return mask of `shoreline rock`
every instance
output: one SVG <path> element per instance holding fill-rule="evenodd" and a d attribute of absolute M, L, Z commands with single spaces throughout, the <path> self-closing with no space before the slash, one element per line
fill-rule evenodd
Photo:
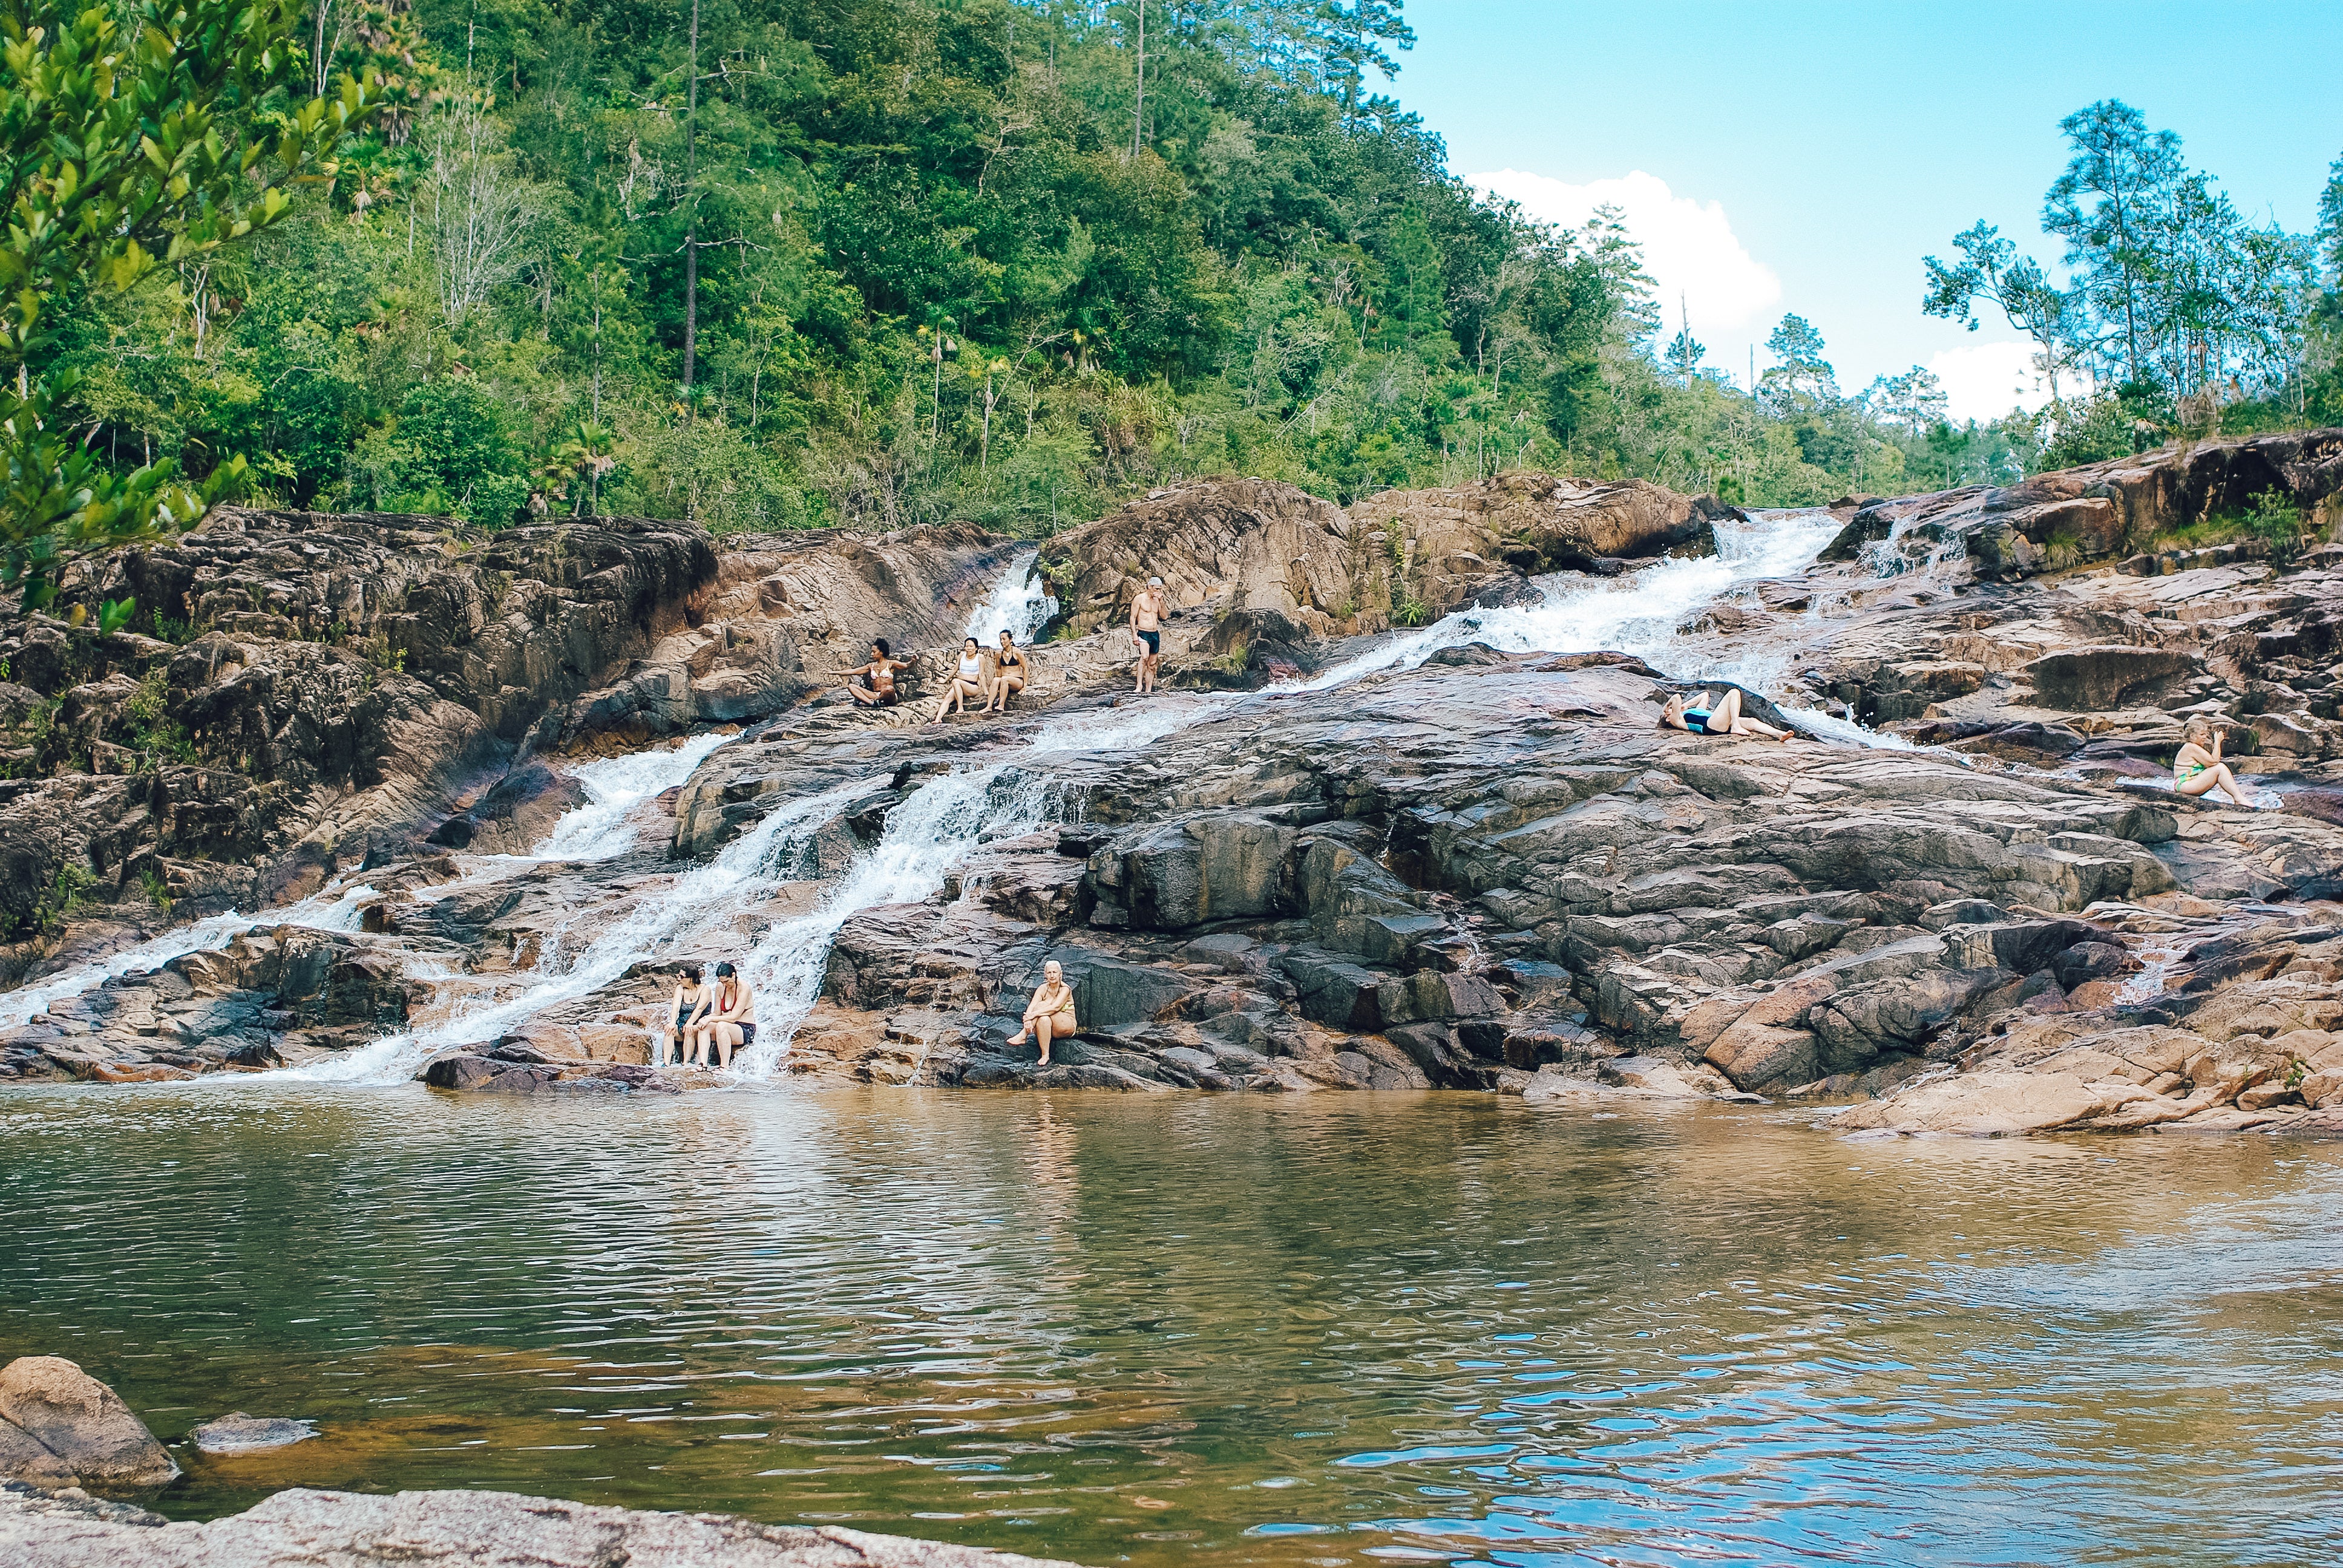
<path fill-rule="evenodd" d="M 240 1513 L 205 1523 L 169 1522 L 145 1511 L 67 1494 L 40 1494 L 0 1487 L 0 1557 L 20 1568 L 307 1568 L 319 1563 L 439 1565 L 447 1568 L 1070 1568 L 1065 1564 L 1009 1553 L 840 1528 L 770 1525 L 724 1513 L 640 1512 L 512 1493 L 465 1490 L 366 1494 L 296 1488 L 278 1493 Z"/>

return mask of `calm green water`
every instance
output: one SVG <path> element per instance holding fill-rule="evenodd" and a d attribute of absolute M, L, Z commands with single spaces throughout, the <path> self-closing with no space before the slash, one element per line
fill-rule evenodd
<path fill-rule="evenodd" d="M 235 1460 L 177 1451 L 190 1473 L 159 1504 L 182 1517 L 227 1513 L 283 1484 L 511 1488 L 632 1506 L 713 1508 L 986 1543 L 1098 1564 L 1766 1563 L 2307 1563 L 2343 1558 L 2338 1452 L 2343 1434 L 2343 1147 L 2255 1140 L 1845 1143 L 1777 1112 L 1709 1108 L 1599 1119 L 1459 1096 L 1257 1099 L 776 1092 L 543 1106 L 393 1091 L 206 1087 L 149 1091 L 15 1090 L 0 1097 L 0 1352 L 63 1353 L 115 1384 L 167 1442 L 226 1410 L 317 1419 L 319 1441 Z"/>

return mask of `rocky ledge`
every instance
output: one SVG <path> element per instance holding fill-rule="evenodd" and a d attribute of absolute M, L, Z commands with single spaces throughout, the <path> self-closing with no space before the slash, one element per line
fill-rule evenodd
<path fill-rule="evenodd" d="M 409 1492 L 382 1496 L 291 1488 L 241 1513 L 203 1523 L 172 1523 L 134 1506 L 10 1486 L 0 1488 L 0 1557 L 17 1568 L 313 1568 L 318 1564 L 444 1565 L 449 1568 L 1064 1568 L 1020 1554 L 828 1527 L 772 1526 L 729 1515 L 641 1512 L 507 1493 L 470 1491 Z"/>
<path fill-rule="evenodd" d="M 786 1067 L 803 1078 L 996 1088 L 1514 1091 L 1561 1106 L 1594 1096 L 1754 1095 L 1833 1107 L 1852 1131 L 2297 1127 L 2343 1121 L 2343 995 L 2336 943 L 2343 894 L 2342 548 L 2316 537 L 2335 514 L 2343 432 L 2209 445 L 1999 491 L 1838 507 L 1843 558 L 1756 581 L 1634 634 L 1641 652 L 1512 653 L 1474 642 L 1468 613 L 1427 657 L 1322 689 L 1293 678 L 1383 647 L 1392 620 L 1569 597 L 1591 609 L 1623 558 L 1712 550 L 1728 510 L 1660 492 L 1517 475 L 1467 490 L 1382 497 L 1344 512 L 1286 487 L 1242 480 L 1162 492 L 1046 545 L 1038 560 L 1063 604 L 1026 707 L 935 727 L 932 702 L 870 716 L 820 699 L 811 658 L 850 655 L 873 623 L 942 646 L 1014 554 L 985 535 L 830 536 L 722 558 L 641 665 L 547 709 L 538 736 L 438 820 L 375 844 L 361 930 L 247 930 L 219 949 L 98 987 L 0 1040 L 5 1061 L 24 1075 L 165 1076 L 326 1052 L 522 983 L 574 931 L 613 928 L 749 842 L 761 869 L 625 972 L 424 1070 L 447 1090 L 634 1094 L 701 1081 L 645 1069 L 649 1026 L 674 967 L 734 955 L 838 900 L 860 867 L 963 833 L 966 849 L 910 899 L 844 909 Z M 699 690 L 747 729 L 662 799 L 659 836 L 602 861 L 531 860 L 487 876 L 458 848 L 527 844 L 568 803 L 558 748 L 605 749 L 689 727 Z M 1750 713 L 1811 732 L 1793 744 L 1695 737 L 1655 724 L 1691 674 L 1737 671 Z M 2252 806 L 2176 797 L 2167 780 L 2184 723 L 2227 724 Z M 1132 706 L 1121 618 L 1143 571 L 1172 588 L 1165 694 Z M 1048 961 L 1073 980 L 1085 1030 L 1043 1065 L 1007 1039 Z M 2248 536 L 2226 508 L 2276 487 L 2306 518 L 2301 541 Z M 2074 487 L 2123 522 L 2081 552 L 2046 512 Z M 1990 549 L 1948 508 L 2049 543 Z M 1128 725 L 1167 739 L 1115 750 L 1095 736 Z M 779 807 L 830 802 L 775 837 Z"/>

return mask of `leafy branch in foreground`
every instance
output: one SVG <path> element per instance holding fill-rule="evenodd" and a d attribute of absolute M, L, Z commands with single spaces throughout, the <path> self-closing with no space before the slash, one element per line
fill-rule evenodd
<path fill-rule="evenodd" d="M 67 564 L 97 551 L 189 528 L 245 479 L 242 458 L 223 460 L 198 484 L 185 481 L 169 457 L 120 475 L 106 470 L 62 419 L 75 377 L 45 373 L 64 312 L 95 295 L 126 291 L 156 268 L 239 241 L 285 216 L 294 183 L 333 176 L 328 153 L 371 106 L 365 88 L 346 75 L 336 98 L 285 99 L 305 78 L 303 59 L 287 40 L 293 8 L 283 0 L 136 0 L 126 29 L 97 5 L 71 15 L 54 0 L 0 0 L 0 444 L 8 466 L 0 520 L 0 583 L 21 590 L 25 609 L 48 603 Z"/>

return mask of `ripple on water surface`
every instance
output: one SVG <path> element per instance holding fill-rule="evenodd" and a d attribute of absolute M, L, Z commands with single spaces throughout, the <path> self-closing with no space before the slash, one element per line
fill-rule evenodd
<path fill-rule="evenodd" d="M 167 1441 L 230 1409 L 317 1420 L 317 1440 L 245 1456 L 176 1452 L 191 1473 L 162 1502 L 182 1517 L 220 1513 L 285 1483 L 509 1487 L 637 1506 L 714 1508 L 976 1542 L 1094 1563 L 1779 1563 L 2308 1562 L 2339 1555 L 2335 1518 L 2339 1151 L 2264 1141 L 1846 1144 L 1755 1111 L 1709 1110 L 1598 1121 L 1460 1096 L 1302 1101 L 761 1091 L 640 1104 L 530 1106 L 290 1086 L 236 1096 L 46 1088 L 0 1094 L 0 1352 L 68 1354 L 115 1383 Z"/>

